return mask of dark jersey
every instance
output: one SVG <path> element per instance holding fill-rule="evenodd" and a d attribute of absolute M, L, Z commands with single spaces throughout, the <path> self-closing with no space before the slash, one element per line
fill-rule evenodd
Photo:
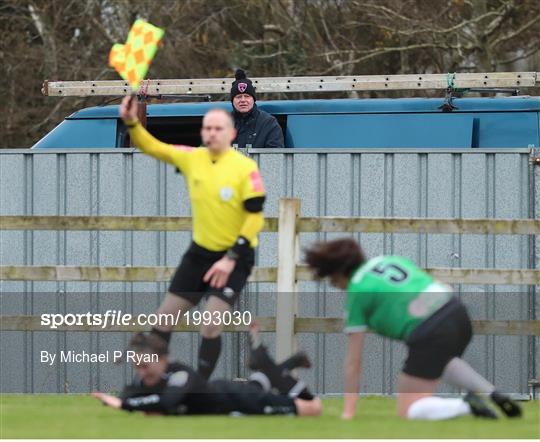
<path fill-rule="evenodd" d="M 207 392 L 207 382 L 189 366 L 179 363 L 170 363 L 160 382 L 155 386 L 149 387 L 144 385 L 141 379 L 136 376 L 131 384 L 126 386 L 120 396 L 122 400 L 122 408 L 131 411 L 138 411 L 155 412 L 167 414 L 192 414 L 201 412 L 205 402 L 203 398 Z"/>
<path fill-rule="evenodd" d="M 146 387 L 139 378 L 135 377 L 133 383 L 125 387 L 121 394 L 122 408 L 131 411 L 142 411 L 173 415 L 192 414 L 228 414 L 236 412 L 244 414 L 296 414 L 296 408 L 293 399 L 283 395 L 278 395 L 264 391 L 258 383 L 217 380 L 208 382 L 190 367 L 180 363 L 170 363 L 159 384 L 153 387 Z"/>

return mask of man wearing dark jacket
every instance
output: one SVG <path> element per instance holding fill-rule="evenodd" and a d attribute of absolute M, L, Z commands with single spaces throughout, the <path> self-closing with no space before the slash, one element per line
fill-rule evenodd
<path fill-rule="evenodd" d="M 275 117 L 259 109 L 256 104 L 256 98 L 255 89 L 251 80 L 249 80 L 243 70 L 237 69 L 235 76 L 235 80 L 232 85 L 230 96 L 233 107 L 233 113 L 237 135 L 232 144 L 239 149 L 252 148 L 284 148 L 284 140 L 282 130 Z"/>

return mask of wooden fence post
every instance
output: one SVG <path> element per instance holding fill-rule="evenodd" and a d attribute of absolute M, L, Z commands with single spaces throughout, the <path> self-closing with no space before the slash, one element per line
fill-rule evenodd
<path fill-rule="evenodd" d="M 276 328 L 276 360 L 283 360 L 292 354 L 296 346 L 294 323 L 298 308 L 297 301 L 296 266 L 298 262 L 299 246 L 297 228 L 297 222 L 300 211 L 300 200 L 292 198 L 281 198 L 279 202 L 278 235 L 278 254 L 277 287 Z"/>

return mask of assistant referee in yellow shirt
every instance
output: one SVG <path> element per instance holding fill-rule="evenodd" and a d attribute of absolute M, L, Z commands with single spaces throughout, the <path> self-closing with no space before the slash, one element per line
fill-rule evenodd
<path fill-rule="evenodd" d="M 221 313 L 230 310 L 247 281 L 254 263 L 254 248 L 257 244 L 257 235 L 264 225 L 263 208 L 265 193 L 263 182 L 256 163 L 251 159 L 230 147 L 236 133 L 231 115 L 223 109 L 214 109 L 207 112 L 203 119 L 201 133 L 203 146 L 198 148 L 172 145 L 161 142 L 148 133 L 137 119 L 138 101 L 131 97 L 124 97 L 120 109 L 120 116 L 128 128 L 132 142 L 145 153 L 175 166 L 180 170 L 185 178 L 191 200 L 193 229 L 193 241 L 184 255 L 172 279 L 167 293 L 157 313 L 176 315 L 179 310 L 183 313 L 199 303 L 203 297 L 208 298 L 204 310 Z M 221 349 L 222 324 L 214 322 L 201 327 L 202 342 L 199 351 L 198 370 L 204 377 L 209 378 L 217 363 Z M 160 324 L 151 331 L 169 342 L 173 324 Z"/>

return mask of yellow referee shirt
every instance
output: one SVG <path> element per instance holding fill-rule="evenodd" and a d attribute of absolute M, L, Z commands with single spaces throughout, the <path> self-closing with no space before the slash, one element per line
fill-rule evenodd
<path fill-rule="evenodd" d="M 131 139 L 143 152 L 176 166 L 185 177 L 192 205 L 193 239 L 198 245 L 212 251 L 225 251 L 234 245 L 248 216 L 255 215 L 244 209 L 244 200 L 265 195 L 264 185 L 256 162 L 232 148 L 214 158 L 206 147 L 195 148 L 164 143 L 153 137 L 141 124 L 137 124 L 129 129 Z M 250 238 L 250 245 L 254 248 L 257 244 L 257 237 Z"/>

